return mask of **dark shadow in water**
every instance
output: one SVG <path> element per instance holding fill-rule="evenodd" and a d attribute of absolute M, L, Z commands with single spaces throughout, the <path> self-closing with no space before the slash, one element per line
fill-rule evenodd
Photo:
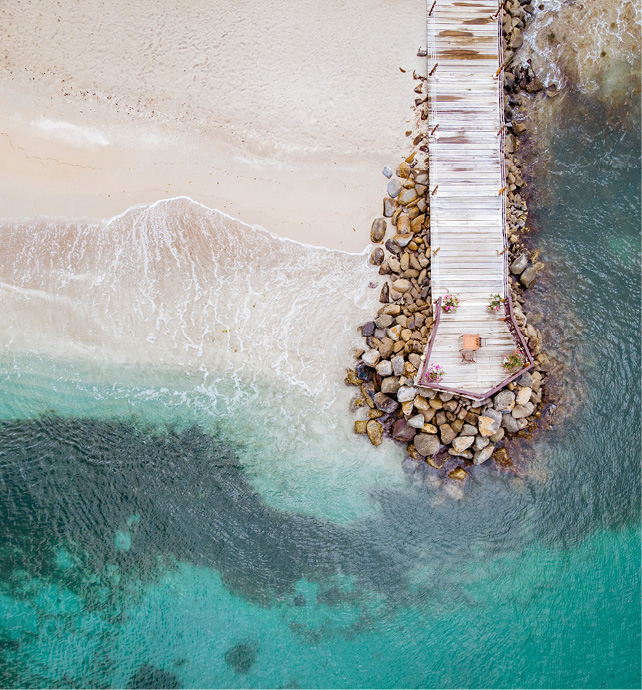
<path fill-rule="evenodd" d="M 128 685 L 128 689 L 165 689 L 170 690 L 182 688 L 182 684 L 176 675 L 171 672 L 157 668 L 150 664 L 142 664 L 131 678 Z"/>
<path fill-rule="evenodd" d="M 239 674 L 246 674 L 252 667 L 256 659 L 257 654 L 255 650 L 250 644 L 240 643 L 227 650 L 225 654 L 225 662 Z"/>

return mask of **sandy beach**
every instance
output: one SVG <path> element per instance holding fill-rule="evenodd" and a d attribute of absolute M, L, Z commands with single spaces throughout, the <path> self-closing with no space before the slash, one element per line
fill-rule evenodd
<path fill-rule="evenodd" d="M 230 7 L 217 2 L 178 11 L 170 2 L 77 3 L 63 0 L 53 12 L 41 13 L 39 7 L 16 1 L 3 10 L 6 33 L 1 82 L 0 215 L 8 220 L 45 216 L 92 219 L 114 216 L 133 205 L 184 195 L 278 235 L 330 248 L 360 253 L 367 244 L 371 219 L 379 213 L 386 182 L 380 170 L 412 152 L 412 142 L 405 132 L 416 131 L 412 70 L 422 71 L 424 61 L 415 54 L 425 42 L 424 3 L 408 0 L 393 5 L 377 0 L 365 7 L 356 3 L 331 9 L 309 0 L 292 5 L 281 0 Z"/>

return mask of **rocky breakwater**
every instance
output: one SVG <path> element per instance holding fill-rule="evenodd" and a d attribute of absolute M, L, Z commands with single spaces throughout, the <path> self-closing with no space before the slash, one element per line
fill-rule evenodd
<path fill-rule="evenodd" d="M 536 327 L 537 318 L 525 309 L 524 291 L 533 285 L 543 267 L 536 252 L 528 252 L 523 238 L 529 231 L 524 178 L 516 152 L 525 126 L 517 121 L 516 112 L 522 105 L 519 93 L 536 94 L 542 92 L 529 66 L 510 68 L 504 75 L 507 133 L 505 139 L 505 162 L 507 193 L 507 233 L 510 256 L 510 288 L 515 319 L 535 359 L 534 367 L 487 400 L 474 400 L 414 385 L 414 380 L 430 335 L 434 317 L 430 291 L 431 264 L 429 170 L 413 154 L 399 165 L 395 176 L 388 167 L 383 172 L 389 179 L 382 215 L 373 221 L 369 238 L 376 246 L 369 259 L 387 279 L 380 293 L 381 307 L 373 320 L 360 326 L 365 345 L 356 352 L 356 365 L 347 372 L 346 384 L 359 387 L 359 393 L 353 400 L 353 409 L 365 411 L 365 418 L 355 421 L 355 431 L 368 437 L 372 444 L 380 445 L 386 435 L 406 447 L 408 457 L 404 466 L 413 471 L 417 463 L 426 463 L 438 476 L 432 481 L 445 481 L 453 497 L 460 498 L 464 494 L 454 486 L 466 480 L 471 466 L 484 464 L 491 459 L 496 467 L 512 469 L 512 464 L 505 443 L 508 437 L 529 435 L 542 411 L 543 388 L 551 363 L 543 350 L 541 336 Z M 522 32 L 532 7 L 516 0 L 504 6 L 503 21 L 505 46 L 504 59 L 510 65 L 523 41 Z M 424 100 L 417 100 L 421 123 L 428 118 Z M 428 151 L 425 144 L 419 147 L 420 157 Z M 419 94 L 426 78 L 416 77 L 422 83 L 416 90 Z M 418 144 L 424 137 L 418 134 L 413 143 Z"/>

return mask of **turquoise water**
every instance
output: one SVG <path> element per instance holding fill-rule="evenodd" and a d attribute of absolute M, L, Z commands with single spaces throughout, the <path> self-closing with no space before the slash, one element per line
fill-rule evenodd
<path fill-rule="evenodd" d="M 640 687 L 640 676 L 640 176 L 639 111 L 627 122 L 609 120 L 596 106 L 579 98 L 569 100 L 550 136 L 541 136 L 533 160 L 537 182 L 531 203 L 547 272 L 533 290 L 529 310 L 544 312 L 548 347 L 564 367 L 557 376 L 559 395 L 551 429 L 514 449 L 522 455 L 521 469 L 473 468 L 463 501 L 452 501 L 426 480 L 429 468 L 404 461 L 400 450 L 382 448 L 376 465 L 370 448 L 281 419 L 288 409 L 264 410 L 254 398 L 248 408 L 231 406 L 223 388 L 209 396 L 203 386 L 160 371 L 102 369 L 100 375 L 70 361 L 3 358 L 0 439 L 0 686 L 17 687 Z M 278 401 L 278 393 L 266 391 L 263 400 Z"/>

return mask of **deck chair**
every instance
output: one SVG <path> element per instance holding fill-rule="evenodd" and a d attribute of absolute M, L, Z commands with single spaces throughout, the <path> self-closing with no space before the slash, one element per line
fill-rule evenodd
<path fill-rule="evenodd" d="M 476 363 L 476 351 L 474 350 L 461 349 L 460 351 L 462 355 L 462 361 L 468 363 Z"/>

